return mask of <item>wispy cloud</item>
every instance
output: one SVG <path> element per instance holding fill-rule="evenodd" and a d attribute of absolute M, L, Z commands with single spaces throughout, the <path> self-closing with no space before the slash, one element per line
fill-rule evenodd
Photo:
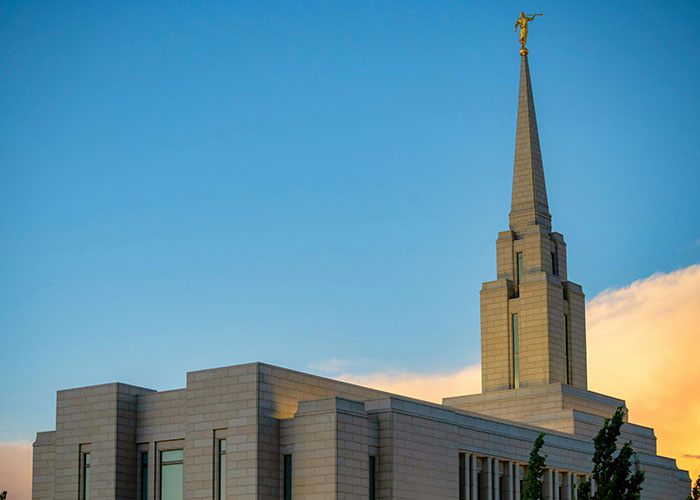
<path fill-rule="evenodd" d="M 630 421 L 655 428 L 659 454 L 677 458 L 680 467 L 690 470 L 693 477 L 700 475 L 700 465 L 696 460 L 700 444 L 700 402 L 698 360 L 698 340 L 700 336 L 700 265 L 695 265 L 670 273 L 658 273 L 623 288 L 604 291 L 589 302 L 587 309 L 589 382 L 590 389 L 625 399 L 630 410 Z"/>
<path fill-rule="evenodd" d="M 326 374 L 336 375 L 342 373 L 351 369 L 357 362 L 349 360 L 343 359 L 332 358 L 330 359 L 309 364 L 309 370 L 316 371 Z"/>
<path fill-rule="evenodd" d="M 32 456 L 32 445 L 27 442 L 0 442 L 0 491 L 8 491 L 8 499 L 15 500 L 31 500 L 31 492 Z"/>
<path fill-rule="evenodd" d="M 424 373 L 392 368 L 372 372 L 372 367 L 377 365 L 377 361 L 365 359 L 357 360 L 331 358 L 331 359 L 310 364 L 308 369 L 348 382 L 428 401 L 440 403 L 443 397 L 450 396 L 477 393 L 481 391 L 480 365 L 472 365 L 458 370 L 432 373 Z"/>
<path fill-rule="evenodd" d="M 343 374 L 337 378 L 345 381 L 432 402 L 441 403 L 443 397 L 477 393 L 481 391 L 481 377 L 479 365 L 473 365 L 454 372 L 440 373 L 425 373 L 392 371 L 361 375 Z"/>

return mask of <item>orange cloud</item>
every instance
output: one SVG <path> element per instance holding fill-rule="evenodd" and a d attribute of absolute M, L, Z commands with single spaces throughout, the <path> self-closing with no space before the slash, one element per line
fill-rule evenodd
<path fill-rule="evenodd" d="M 8 492 L 8 500 L 31 500 L 32 449 L 32 445 L 26 442 L 6 443 L 0 442 L 0 494 L 3 490 Z"/>
<path fill-rule="evenodd" d="M 336 378 L 344 381 L 414 398 L 437 403 L 441 403 L 443 397 L 454 395 L 481 393 L 481 380 L 480 365 L 473 365 L 453 373 L 435 374 L 425 374 L 406 372 L 394 372 L 359 375 L 344 374 Z"/>
<path fill-rule="evenodd" d="M 692 480 L 700 474 L 700 374 L 700 360 L 698 346 L 700 339 L 700 264 L 666 274 L 658 273 L 623 288 L 604 291 L 589 302 L 587 308 L 588 366 L 590 389 L 626 400 L 632 422 L 655 428 L 659 454 L 676 458 L 680 467 L 690 470 Z"/>

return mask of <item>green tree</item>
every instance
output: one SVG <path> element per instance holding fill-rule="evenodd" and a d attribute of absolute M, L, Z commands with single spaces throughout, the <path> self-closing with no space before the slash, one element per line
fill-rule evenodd
<path fill-rule="evenodd" d="M 692 489 L 692 495 L 687 497 L 687 500 L 700 500 L 700 475 L 699 475 L 694 487 Z"/>
<path fill-rule="evenodd" d="M 578 500 L 639 500 L 645 473 L 640 470 L 631 475 L 631 458 L 634 453 L 630 442 L 625 443 L 617 454 L 617 441 L 623 421 L 623 407 L 619 406 L 611 418 L 606 418 L 603 426 L 594 439 L 595 452 L 593 458 L 593 469 L 592 474 L 596 487 L 595 493 L 591 495 L 591 482 L 584 482 L 578 487 Z"/>
<path fill-rule="evenodd" d="M 2 491 L 4 492 L 0 493 L 0 500 L 6 500 L 7 495 L 7 491 Z"/>
<path fill-rule="evenodd" d="M 541 455 L 540 451 L 544 444 L 544 438 L 545 434 L 541 433 L 537 438 L 531 451 L 526 476 L 523 481 L 522 496 L 522 500 L 544 500 L 543 493 L 543 481 L 542 479 L 547 455 Z"/>

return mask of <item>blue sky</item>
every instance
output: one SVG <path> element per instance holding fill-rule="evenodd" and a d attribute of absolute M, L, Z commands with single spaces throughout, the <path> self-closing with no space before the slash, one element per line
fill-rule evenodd
<path fill-rule="evenodd" d="M 36 431 L 54 428 L 55 390 L 116 380 L 164 390 L 185 385 L 185 371 L 257 360 L 303 370 L 332 358 L 347 360 L 349 369 L 366 373 L 390 368 L 427 372 L 449 371 L 479 361 L 479 291 L 482 282 L 495 279 L 495 239 L 508 223 L 520 55 L 513 23 L 523 7 L 546 13 L 530 25 L 530 62 L 553 226 L 568 241 L 569 275 L 590 297 L 659 271 L 666 272 L 700 262 L 699 174 L 700 142 L 700 4 L 693 2 L 410 2 L 12 2 L 0 2 L 0 276 L 0 343 L 2 350 L 0 441 L 32 440 Z"/>

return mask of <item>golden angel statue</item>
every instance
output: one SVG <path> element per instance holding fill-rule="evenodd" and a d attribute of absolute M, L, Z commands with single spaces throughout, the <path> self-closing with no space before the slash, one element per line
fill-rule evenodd
<path fill-rule="evenodd" d="M 520 27 L 520 38 L 519 38 L 521 45 L 520 55 L 528 55 L 528 50 L 524 47 L 527 42 L 528 30 L 527 22 L 534 20 L 537 15 L 543 16 L 543 13 L 535 14 L 529 17 L 524 14 L 524 12 L 521 12 L 520 15 L 515 24 L 515 28 L 516 32 Z"/>

